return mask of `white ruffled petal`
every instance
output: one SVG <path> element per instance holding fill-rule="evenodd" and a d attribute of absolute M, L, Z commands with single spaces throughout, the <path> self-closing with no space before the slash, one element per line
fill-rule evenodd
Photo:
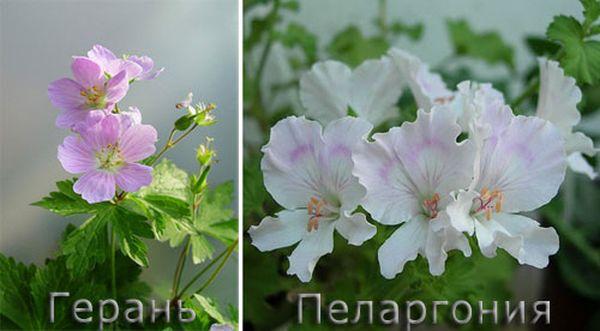
<path fill-rule="evenodd" d="M 252 244 L 257 247 L 260 251 L 268 251 L 293 245 L 302 239 L 303 235 L 307 232 L 308 216 L 305 210 L 297 210 L 293 211 L 285 210 L 278 213 L 276 217 L 265 217 L 258 226 L 251 226 L 248 232 L 252 240 Z"/>
<path fill-rule="evenodd" d="M 455 115 L 449 108 L 434 108 L 428 113 L 419 110 L 416 122 L 410 123 L 406 122 L 399 128 L 394 128 L 386 133 L 373 135 L 374 143 L 362 143 L 353 155 L 355 164 L 354 173 L 359 179 L 360 183 L 367 188 L 367 194 L 363 205 L 377 221 L 383 224 L 396 224 L 409 219 L 422 212 L 422 200 L 431 198 L 436 194 L 440 196 L 439 207 L 444 208 L 450 201 L 450 192 L 462 188 L 467 188 L 472 179 L 475 148 L 469 141 L 457 145 L 456 140 L 461 130 L 457 124 Z"/>
<path fill-rule="evenodd" d="M 384 57 L 378 60 L 368 60 L 364 62 L 353 71 L 350 81 L 350 105 L 358 116 L 365 119 L 376 126 L 384 122 L 397 114 L 397 109 L 396 104 L 400 97 L 402 92 L 403 85 L 400 74 L 396 67 L 389 58 Z"/>
<path fill-rule="evenodd" d="M 457 112 L 458 122 L 464 132 L 468 132 L 470 128 L 471 123 L 479 118 L 483 114 L 498 114 L 500 110 L 504 107 L 505 102 L 502 93 L 495 89 L 488 83 L 476 83 L 469 81 L 463 81 L 457 85 L 457 91 L 455 99 L 451 102 L 451 107 Z"/>
<path fill-rule="evenodd" d="M 347 115 L 348 109 L 348 102 L 350 98 L 350 86 L 351 70 L 345 64 L 335 61 L 324 61 L 316 63 L 312 66 L 311 70 L 303 75 L 300 80 L 300 99 L 303 105 L 306 109 L 307 116 L 315 119 L 324 124 Z"/>
<path fill-rule="evenodd" d="M 335 223 L 335 227 L 338 233 L 348 240 L 349 244 L 357 246 L 361 245 L 366 241 L 372 238 L 376 233 L 376 227 L 368 222 L 365 215 L 361 213 L 356 213 L 352 215 L 342 215 Z"/>
<path fill-rule="evenodd" d="M 505 250 L 522 264 L 526 264 L 539 268 L 543 268 L 547 266 L 549 262 L 549 256 L 555 254 L 559 248 L 559 239 L 558 235 L 554 229 L 550 227 L 546 228 L 540 226 L 538 222 L 524 216 L 504 213 L 494 214 L 493 219 L 480 221 L 477 226 L 476 233 L 480 248 L 484 255 L 490 257 L 495 255 L 496 248 L 499 247 Z"/>
<path fill-rule="evenodd" d="M 430 224 L 430 230 L 428 233 L 425 249 L 425 256 L 428 260 L 429 270 L 432 275 L 441 275 L 445 270 L 445 263 L 448 255 L 447 252 L 456 249 L 462 251 L 464 256 L 471 256 L 471 250 L 468 240 L 463 233 L 457 231 L 453 228 L 448 226 L 449 222 L 448 216 L 444 213 L 441 213 L 436 219 L 428 221 Z M 441 230 L 432 231 L 436 226 Z"/>
<path fill-rule="evenodd" d="M 570 134 L 573 128 L 580 120 L 581 116 L 576 106 L 581 100 L 582 96 L 581 90 L 576 85 L 575 79 L 571 77 L 565 76 L 563 69 L 559 67 L 558 62 L 540 58 L 538 60 L 540 68 L 540 88 L 536 116 L 548 120 L 558 127 L 562 134 L 566 136 Z"/>
<path fill-rule="evenodd" d="M 583 156 L 581 153 L 576 152 L 571 154 L 567 157 L 567 161 L 570 169 L 575 172 L 587 175 L 590 179 L 594 180 L 598 174 L 595 170 Z"/>
<path fill-rule="evenodd" d="M 435 105 L 441 105 L 449 103 L 453 98 L 455 94 L 447 88 L 440 75 L 431 72 L 426 64 L 416 57 L 402 50 L 393 47 L 388 53 L 400 71 L 402 77 L 406 80 L 419 108 L 429 111 Z"/>
<path fill-rule="evenodd" d="M 484 188 L 490 191 L 498 190 L 503 194 L 502 211 L 509 212 L 529 211 L 537 208 L 549 202 L 557 193 L 560 186 L 564 179 L 566 167 L 566 157 L 562 138 L 558 130 L 550 122 L 534 117 L 517 116 L 512 118 L 504 130 L 486 140 L 482 148 L 481 164 L 476 189 L 481 192 Z"/>
<path fill-rule="evenodd" d="M 407 222 L 398 228 L 384 243 L 378 250 L 378 257 L 381 274 L 388 279 L 393 279 L 399 273 L 403 271 L 405 263 L 416 259 L 417 255 L 424 250 L 427 241 L 428 229 L 428 225 L 426 220 L 422 218 L 416 218 Z"/>
<path fill-rule="evenodd" d="M 566 148 L 567 154 L 578 152 L 585 154 L 589 156 L 595 156 L 598 151 L 594 146 L 593 140 L 591 138 L 580 132 L 570 133 L 566 138 Z"/>
<path fill-rule="evenodd" d="M 471 208 L 473 204 L 473 199 L 479 195 L 474 192 L 461 190 L 456 196 L 454 200 L 447 206 L 446 211 L 449 217 L 451 226 L 457 231 L 461 232 L 465 232 L 471 235 L 475 232 L 475 219 L 470 214 Z"/>
<path fill-rule="evenodd" d="M 309 232 L 306 233 L 298 246 L 297 246 L 289 257 L 290 266 L 287 272 L 290 275 L 296 275 L 303 282 L 307 282 L 311 280 L 314 269 L 319 259 L 323 256 L 332 252 L 333 250 L 333 241 L 334 221 L 327 221 L 325 222 L 320 222 L 318 230 Z"/>
<path fill-rule="evenodd" d="M 287 209 L 305 208 L 311 196 L 319 196 L 321 181 L 319 164 L 317 159 L 318 151 L 324 143 L 322 138 L 321 127 L 318 123 L 304 118 L 289 117 L 280 121 L 272 128 L 269 143 L 262 148 L 264 156 L 260 165 L 264 175 L 264 183 L 266 188 L 276 201 Z"/>

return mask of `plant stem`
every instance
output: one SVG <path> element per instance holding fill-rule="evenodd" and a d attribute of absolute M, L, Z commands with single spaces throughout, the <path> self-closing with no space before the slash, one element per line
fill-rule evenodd
<path fill-rule="evenodd" d="M 186 239 L 186 242 L 180 254 L 175 272 L 173 282 L 171 294 L 173 297 L 176 296 L 181 279 L 186 260 L 190 247 L 190 238 L 189 235 Z"/>
<path fill-rule="evenodd" d="M 230 245 L 226 252 L 226 253 L 225 257 L 221 260 L 221 262 L 213 272 L 206 282 L 196 291 L 193 293 L 199 293 L 201 292 L 211 284 L 218 275 L 223 268 L 228 259 L 232 254 L 236 247 L 238 242 L 237 238 L 232 245 Z"/>
<path fill-rule="evenodd" d="M 116 234 L 113 228 L 111 226 L 111 255 L 110 253 L 111 261 L 111 282 L 112 296 L 115 301 L 117 299 L 116 284 L 116 261 L 115 263 L 116 257 Z"/>
<path fill-rule="evenodd" d="M 379 8 L 378 23 L 382 37 L 386 40 L 388 32 L 387 17 L 387 0 L 379 0 Z"/>
<path fill-rule="evenodd" d="M 539 77 L 535 77 L 531 82 L 529 86 L 517 97 L 511 102 L 510 103 L 512 109 L 513 107 L 513 110 L 520 105 L 529 98 L 537 93 L 539 85 L 540 84 Z"/>
<path fill-rule="evenodd" d="M 236 238 L 236 241 L 230 246 L 222 252 L 207 265 L 195 275 L 193 279 L 190 280 L 184 287 L 176 297 L 177 298 L 178 298 L 182 297 L 189 288 L 204 274 L 215 264 L 224 256 L 229 252 L 233 250 L 232 246 L 234 249 L 237 244 L 238 240 Z"/>

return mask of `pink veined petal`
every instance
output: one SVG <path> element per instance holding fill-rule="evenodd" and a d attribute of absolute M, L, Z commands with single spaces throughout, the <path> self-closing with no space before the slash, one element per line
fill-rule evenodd
<path fill-rule="evenodd" d="M 88 115 L 89 111 L 82 109 L 73 109 L 69 110 L 62 110 L 58 115 L 56 119 L 55 124 L 58 128 L 66 129 L 70 129 L 78 125 L 78 123 L 85 121 Z"/>
<path fill-rule="evenodd" d="M 113 52 L 106 48 L 101 45 L 95 44 L 91 50 L 87 52 L 88 57 L 100 65 L 105 72 L 110 62 L 117 59 Z"/>
<path fill-rule="evenodd" d="M 485 141 L 482 148 L 481 166 L 479 170 L 478 183 L 474 186 L 479 193 L 484 188 L 490 191 L 498 190 L 503 193 L 502 211 L 509 212 L 520 212 L 533 210 L 547 203 L 556 195 L 565 175 L 566 167 L 566 156 L 564 146 L 564 141 L 559 131 L 549 122 L 536 117 L 529 117 L 517 116 L 512 119 L 504 131 L 500 133 L 498 139 Z"/>
<path fill-rule="evenodd" d="M 423 212 L 422 203 L 424 199 L 429 199 L 435 195 L 439 195 L 438 209 L 444 208 L 450 201 L 450 191 L 468 187 L 473 175 L 473 165 L 475 154 L 475 148 L 469 141 L 458 144 L 456 140 L 461 130 L 456 121 L 455 113 L 445 107 L 435 107 L 429 112 L 419 110 L 416 122 L 405 122 L 401 127 L 392 129 L 386 133 L 373 135 L 374 143 L 362 143 L 353 155 L 355 166 L 353 173 L 359 178 L 359 182 L 368 189 L 363 205 L 377 221 L 383 224 L 396 224 L 410 219 Z"/>
<path fill-rule="evenodd" d="M 154 61 L 150 57 L 146 56 L 134 56 L 129 56 L 128 60 L 136 63 L 141 66 L 143 70 L 142 70 L 141 74 L 137 76 L 137 79 L 142 80 L 150 80 L 156 78 L 165 68 L 161 68 L 153 72 L 151 71 L 154 67 Z"/>
<path fill-rule="evenodd" d="M 274 217 L 265 217 L 258 226 L 251 226 L 248 232 L 252 240 L 252 244 L 261 251 L 269 251 L 280 248 L 290 246 L 300 241 L 307 231 L 308 220 L 309 216 L 305 210 L 283 210 Z"/>
<path fill-rule="evenodd" d="M 334 244 L 333 237 L 334 233 L 334 222 L 330 221 L 323 222 L 320 222 L 319 228 L 315 231 L 307 232 L 289 257 L 290 266 L 287 272 L 288 275 L 295 275 L 303 282 L 307 282 L 311 280 L 314 269 L 319 259 L 323 256 L 332 252 Z"/>
<path fill-rule="evenodd" d="M 136 162 L 148 157 L 156 151 L 155 144 L 157 140 L 157 133 L 154 127 L 150 125 L 134 125 L 126 130 L 121 137 L 120 142 L 120 146 L 121 154 L 126 162 Z"/>
<path fill-rule="evenodd" d="M 364 187 L 360 185 L 357 178 L 352 175 L 354 164 L 351 158 L 352 152 L 361 141 L 365 140 L 373 126 L 365 120 L 352 117 L 345 117 L 332 121 L 325 128 L 323 134 L 324 145 L 320 150 L 318 161 L 322 182 L 329 192 L 336 195 L 335 200 L 339 200 L 341 204 L 341 210 L 352 211 L 356 208 L 363 198 L 366 192 Z"/>
<path fill-rule="evenodd" d="M 122 59 L 118 59 L 110 62 L 105 70 L 109 75 L 114 76 L 122 71 L 126 71 L 127 81 L 135 78 L 139 76 L 143 71 L 142 67 L 138 64 L 134 62 L 127 60 Z"/>
<path fill-rule="evenodd" d="M 138 191 L 141 187 L 146 186 L 151 184 L 152 180 L 152 167 L 135 163 L 127 163 L 119 169 L 115 175 L 116 185 L 123 190 L 127 192 L 134 192 Z"/>
<path fill-rule="evenodd" d="M 292 116 L 280 121 L 271 128 L 270 140 L 262 149 L 264 156 L 260 164 L 264 175 L 264 183 L 267 190 L 279 204 L 289 209 L 305 208 L 312 196 L 321 197 L 324 179 L 322 178 L 318 160 L 318 153 L 324 144 L 319 123 L 305 119 Z"/>
<path fill-rule="evenodd" d="M 84 105 L 85 101 L 84 97 L 81 96 L 81 93 L 84 89 L 74 80 L 67 78 L 63 78 L 52 82 L 48 87 L 48 96 L 53 106 L 62 110 L 71 109 L 77 109 Z"/>
<path fill-rule="evenodd" d="M 83 57 L 74 57 L 71 67 L 72 71 L 75 81 L 82 85 L 85 88 L 91 88 L 95 86 L 100 87 L 104 85 L 105 79 L 100 65 L 90 59 Z"/>
<path fill-rule="evenodd" d="M 106 102 L 113 104 L 119 102 L 126 94 L 129 88 L 129 84 L 126 71 L 121 71 L 116 75 L 109 80 L 106 87 Z"/>
<path fill-rule="evenodd" d="M 99 150 L 110 145 L 114 145 L 118 142 L 120 131 L 120 122 L 117 115 L 109 114 L 93 125 L 86 129 L 82 129 L 80 133 L 86 142 L 88 144 L 95 150 Z"/>
<path fill-rule="evenodd" d="M 77 193 L 81 194 L 82 198 L 90 203 L 94 203 L 111 200 L 115 193 L 116 188 L 114 174 L 101 171 L 93 170 L 86 173 L 77 180 L 72 189 Z"/>
<path fill-rule="evenodd" d="M 104 110 L 86 110 L 81 112 L 85 117 L 81 120 L 76 123 L 72 128 L 73 131 L 79 133 L 84 131 L 98 123 L 108 115 Z"/>
<path fill-rule="evenodd" d="M 58 146 L 58 158 L 61 164 L 66 171 L 73 174 L 85 173 L 93 169 L 95 165 L 94 154 L 92 150 L 80 137 L 72 135 L 65 138 L 62 144 Z"/>

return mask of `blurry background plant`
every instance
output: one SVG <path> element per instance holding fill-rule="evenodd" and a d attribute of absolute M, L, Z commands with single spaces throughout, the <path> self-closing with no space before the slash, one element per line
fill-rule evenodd
<path fill-rule="evenodd" d="M 286 116 L 305 113 L 298 99 L 299 77 L 317 60 L 334 59 L 355 67 L 366 59 L 379 58 L 393 45 L 413 51 L 426 62 L 437 63 L 431 70 L 441 73 L 450 89 L 463 80 L 490 82 L 504 94 L 516 114 L 534 114 L 539 86 L 539 71 L 536 57 L 543 56 L 559 61 L 566 74 L 575 78 L 583 93 L 583 101 L 577 105 L 583 117 L 578 129 L 596 140 L 600 135 L 600 42 L 595 39 L 600 32 L 600 4 L 595 0 L 546 3 L 547 1 L 482 3 L 467 0 L 449 5 L 444 2 L 416 4 L 412 2 L 380 0 L 376 2 L 326 1 L 315 3 L 290 0 L 245 0 L 244 5 L 245 20 L 244 49 L 244 229 L 257 224 L 267 215 L 273 215 L 280 209 L 264 188 L 260 166 L 260 147 L 268 140 L 269 128 Z M 393 281 L 379 276 L 376 250 L 391 233 L 379 224 L 377 236 L 360 247 L 347 246 L 337 235 L 334 253 L 321 259 L 310 283 L 304 284 L 285 274 L 290 248 L 262 254 L 252 246 L 247 236 L 244 241 L 244 327 L 248 330 L 268 330 L 283 326 L 293 329 L 317 329 L 315 325 L 296 325 L 296 293 L 323 292 L 326 301 L 338 299 L 354 302 L 359 299 L 389 299 L 401 302 L 407 299 L 484 301 L 512 299 L 533 301 L 543 298 L 552 300 L 552 324 L 539 329 L 565 329 L 598 330 L 600 322 L 600 225 L 598 221 L 600 190 L 596 181 L 569 171 L 560 194 L 535 217 L 558 230 L 561 241 L 560 252 L 551 258 L 550 267 L 541 271 L 518 265 L 502 252 L 495 259 L 487 259 L 475 253 L 475 258 L 467 259 L 456 253 L 450 254 L 446 272 L 440 278 L 429 275 L 425 261 L 420 257 Z M 416 106 L 407 88 L 398 102 L 400 114 L 377 130 L 382 131 L 416 117 Z M 469 13 L 480 12 L 479 19 L 491 13 L 511 39 L 510 44 L 491 22 L 486 30 L 471 27 Z M 446 15 L 453 16 L 445 21 L 445 35 L 436 36 L 436 42 L 423 43 L 428 27 L 434 27 L 432 34 L 441 33 L 439 18 Z M 355 329 L 363 330 L 369 326 L 359 325 Z M 512 23 L 520 24 L 514 32 Z M 459 327 L 448 322 L 448 327 Z M 322 329 L 333 328 L 325 324 Z"/>

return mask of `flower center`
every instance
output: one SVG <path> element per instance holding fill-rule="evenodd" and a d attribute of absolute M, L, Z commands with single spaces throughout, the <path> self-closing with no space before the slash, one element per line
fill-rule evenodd
<path fill-rule="evenodd" d="M 105 94 L 103 88 L 96 86 L 87 89 L 80 92 L 80 95 L 86 98 L 86 104 L 89 108 L 98 109 L 104 108 L 105 104 Z"/>
<path fill-rule="evenodd" d="M 480 214 L 484 214 L 486 220 L 490 220 L 493 212 L 498 213 L 502 210 L 503 197 L 503 193 L 501 191 L 495 190 L 490 191 L 490 190 L 484 187 L 481 191 L 480 196 L 474 199 L 474 208 L 473 214 L 477 215 Z"/>
<path fill-rule="evenodd" d="M 99 169 L 111 172 L 114 172 L 124 165 L 124 161 L 119 151 L 118 145 L 110 145 L 111 144 L 101 149 L 95 153 L 96 163 L 96 168 Z"/>
<path fill-rule="evenodd" d="M 307 226 L 307 231 L 310 232 L 314 230 L 318 230 L 320 220 L 327 219 L 332 219 L 338 213 L 338 209 L 326 200 L 322 198 L 319 198 L 314 196 L 310 198 L 310 199 L 307 205 L 307 210 L 309 218 Z"/>
<path fill-rule="evenodd" d="M 434 219 L 437 217 L 438 213 L 438 204 L 440 200 L 440 197 L 438 193 L 434 193 L 432 197 L 428 199 L 424 199 L 422 205 L 423 208 L 425 213 L 429 218 L 430 219 Z"/>

